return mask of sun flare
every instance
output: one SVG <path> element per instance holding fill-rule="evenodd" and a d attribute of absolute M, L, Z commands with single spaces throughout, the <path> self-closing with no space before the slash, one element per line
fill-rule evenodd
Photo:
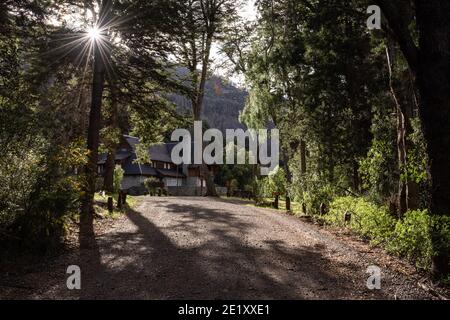
<path fill-rule="evenodd" d="M 100 30 L 96 27 L 94 26 L 89 29 L 87 33 L 88 33 L 89 38 L 94 41 L 100 39 L 101 35 Z"/>

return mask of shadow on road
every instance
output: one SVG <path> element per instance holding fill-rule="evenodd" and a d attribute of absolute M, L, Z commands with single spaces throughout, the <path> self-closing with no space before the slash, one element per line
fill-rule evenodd
<path fill-rule="evenodd" d="M 94 268 L 83 277 L 84 288 L 83 299 L 300 299 L 316 298 L 330 299 L 348 295 L 350 283 L 342 283 L 348 278 L 332 272 L 337 269 L 352 272 L 355 266 L 350 265 L 337 268 L 322 254 L 322 250 L 308 247 L 290 248 L 275 239 L 268 239 L 257 245 L 248 245 L 246 241 L 248 233 L 255 232 L 255 226 L 250 223 L 243 222 L 236 214 L 201 206 L 181 205 L 159 200 L 154 203 L 169 221 L 164 227 L 157 227 L 148 216 L 132 210 L 127 213 L 127 218 L 136 226 L 136 231 L 118 232 L 108 234 L 99 238 L 98 243 L 103 261 L 98 265 L 95 249 L 92 257 L 84 257 L 84 263 L 92 262 Z M 188 245 L 178 246 L 168 234 L 178 234 L 177 238 L 189 237 Z"/>

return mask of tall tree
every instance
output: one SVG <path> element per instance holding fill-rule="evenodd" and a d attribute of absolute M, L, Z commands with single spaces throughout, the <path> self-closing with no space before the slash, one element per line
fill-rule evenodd
<path fill-rule="evenodd" d="M 180 66 L 187 68 L 189 75 L 188 81 L 192 90 L 191 99 L 193 117 L 194 121 L 198 121 L 202 120 L 202 116 L 206 82 L 211 74 L 211 56 L 214 45 L 219 41 L 227 31 L 227 27 L 237 15 L 237 9 L 240 1 L 224 0 L 182 0 L 181 21 L 178 34 L 176 38 L 177 52 L 177 59 Z M 206 181 L 207 193 L 208 196 L 217 196 L 213 179 L 206 165 L 201 165 L 201 171 Z"/>
<path fill-rule="evenodd" d="M 397 41 L 411 69 L 415 76 L 420 95 L 419 109 L 429 160 L 428 170 L 431 188 L 430 193 L 430 213 L 435 216 L 450 215 L 450 154 L 447 149 L 450 144 L 450 80 L 448 76 L 450 72 L 450 19 L 450 2 L 446 0 L 403 0 L 395 2 L 384 0 L 377 0 L 376 3 L 380 6 Z M 447 246 L 443 245 L 437 231 L 432 229 L 433 241 L 437 253 L 433 260 L 433 270 L 436 275 L 446 275 L 450 273 L 450 253 Z M 410 27 L 415 18 L 419 40 L 416 46 L 415 37 Z"/>
<path fill-rule="evenodd" d="M 352 187 L 357 193 L 360 189 L 359 160 L 366 155 L 370 142 L 371 106 L 370 102 L 380 89 L 380 79 L 374 76 L 369 82 L 364 75 L 381 67 L 380 61 L 370 58 L 370 38 L 364 29 L 363 16 L 349 10 L 353 6 L 349 1 L 339 2 L 335 1 L 327 2 L 318 1 L 300 2 L 285 0 L 268 0 L 259 2 L 260 17 L 251 53 L 246 55 L 245 73 L 250 90 L 250 99 L 244 114 L 248 118 L 270 120 L 280 129 L 285 165 L 289 166 L 289 159 L 299 152 L 301 161 L 299 178 L 305 189 L 307 180 L 306 153 L 306 139 L 316 160 L 317 170 L 310 175 L 320 175 L 320 182 L 325 181 L 332 184 L 345 184 L 340 187 Z M 290 169 L 285 167 L 287 181 L 290 182 Z M 233 50 L 239 53 L 245 50 Z"/>
<path fill-rule="evenodd" d="M 5 153 L 0 164 L 0 169 L 3 183 L 0 193 L 0 233 L 6 229 L 20 239 L 18 243 L 45 249 L 50 245 L 49 240 L 56 236 L 60 239 L 64 234 L 64 218 L 74 210 L 78 210 L 76 179 L 73 175 L 74 167 L 82 166 L 84 155 L 81 144 L 77 142 L 81 136 L 77 102 L 79 85 L 84 81 L 76 82 L 81 78 L 79 70 L 73 64 L 67 63 L 63 72 L 58 66 L 65 63 L 69 59 L 50 59 L 47 50 L 53 34 L 57 28 L 48 22 L 55 9 L 55 2 L 17 1 L 5 1 L 0 7 L 0 56 L 1 66 L 0 81 L 1 85 L 0 94 L 0 144 Z"/>
<path fill-rule="evenodd" d="M 397 201 L 397 209 L 400 217 L 404 216 L 408 210 L 416 210 L 419 206 L 419 187 L 417 183 L 406 174 L 409 163 L 409 158 L 411 150 L 411 142 L 408 138 L 413 133 L 412 122 L 417 107 L 417 100 L 416 89 L 408 67 L 404 67 L 404 59 L 398 54 L 398 50 L 396 45 L 392 43 L 392 39 L 387 39 L 387 43 L 386 53 L 389 72 L 389 84 L 392 97 L 396 107 L 397 121 L 397 145 L 398 163 L 399 179 Z"/>
<path fill-rule="evenodd" d="M 82 205 L 82 210 L 80 222 L 81 227 L 92 226 L 93 214 L 94 216 L 93 207 L 94 196 L 96 189 L 96 184 L 98 161 L 98 151 L 100 143 L 101 116 L 102 112 L 103 96 L 105 83 L 106 65 L 110 56 L 110 48 L 100 43 L 100 37 L 108 32 L 108 28 L 112 19 L 112 0 L 102 0 L 100 9 L 98 21 L 96 21 L 92 31 L 99 34 L 92 34 L 93 49 L 94 53 L 92 94 L 88 130 L 87 146 L 88 154 L 88 162 L 85 168 L 86 178 L 86 183 Z M 88 243 L 80 243 L 83 245 L 88 245 Z M 92 237 L 92 234 L 87 235 Z"/>

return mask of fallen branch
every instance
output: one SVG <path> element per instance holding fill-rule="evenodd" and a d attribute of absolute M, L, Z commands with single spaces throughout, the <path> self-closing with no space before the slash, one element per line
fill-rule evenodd
<path fill-rule="evenodd" d="M 445 300 L 445 301 L 449 300 L 448 298 L 438 292 L 433 288 L 425 283 L 421 281 L 418 281 L 418 286 L 428 293 L 440 299 L 441 300 Z"/>

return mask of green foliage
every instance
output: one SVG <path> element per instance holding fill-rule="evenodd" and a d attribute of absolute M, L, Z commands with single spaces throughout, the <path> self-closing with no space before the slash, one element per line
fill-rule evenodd
<path fill-rule="evenodd" d="M 373 137 L 369 148 L 367 154 L 363 155 L 359 162 L 359 172 L 362 186 L 362 191 L 368 195 L 370 199 L 378 204 L 384 204 L 398 185 L 398 157 L 396 143 L 397 135 L 396 131 L 397 127 L 397 121 L 395 116 L 393 116 L 395 109 L 391 98 L 387 92 L 380 94 L 372 103 L 372 113 L 373 117 L 370 131 Z M 383 52 L 385 50 L 385 45 L 381 44 Z"/>
<path fill-rule="evenodd" d="M 78 211 L 78 198 L 80 191 L 80 181 L 76 176 L 69 174 L 72 166 L 82 165 L 84 158 L 84 152 L 76 146 L 70 146 L 66 148 L 53 150 L 47 145 L 40 144 L 37 148 L 19 150 L 20 159 L 11 154 L 2 159 L 9 163 L 0 162 L 0 173 L 5 182 L 0 189 L 0 230 L 2 234 L 14 236 L 21 240 L 15 244 L 44 250 L 54 244 L 58 243 L 65 234 L 65 222 Z"/>
<path fill-rule="evenodd" d="M 360 161 L 360 173 L 363 184 L 363 189 L 368 191 L 372 198 L 379 203 L 381 203 L 389 196 L 394 184 L 393 174 L 394 168 L 393 168 L 395 156 L 393 150 L 392 144 L 388 141 L 374 140 L 366 158 Z"/>
<path fill-rule="evenodd" d="M 301 182 L 299 187 L 298 183 L 294 185 L 294 191 L 295 189 L 294 198 L 295 200 L 303 204 L 306 208 L 308 214 L 316 215 L 320 213 L 320 207 L 323 202 L 328 208 L 336 192 L 332 185 L 325 179 L 315 174 L 311 174 L 304 176 Z M 303 187 L 307 185 L 307 188 Z"/>
<path fill-rule="evenodd" d="M 229 182 L 228 191 L 230 195 L 231 193 L 231 195 L 236 191 L 238 190 L 239 184 L 238 180 L 234 179 L 233 179 Z"/>
<path fill-rule="evenodd" d="M 329 213 L 323 218 L 327 223 L 341 227 L 345 226 L 344 215 L 347 212 L 352 215 L 351 222 L 346 226 L 370 240 L 375 244 L 381 244 L 387 242 L 391 235 L 395 225 L 395 219 L 391 216 L 386 208 L 375 205 L 362 198 L 346 197 L 335 198 L 331 204 Z"/>
<path fill-rule="evenodd" d="M 261 198 L 273 198 L 275 194 L 282 195 L 286 194 L 286 188 L 287 184 L 284 170 L 279 167 L 268 176 L 260 180 L 258 184 L 258 193 Z"/>
<path fill-rule="evenodd" d="M 161 184 L 160 180 L 154 177 L 150 177 L 146 179 L 145 178 L 144 185 L 147 189 L 150 195 L 155 195 L 157 191 Z"/>
<path fill-rule="evenodd" d="M 426 183 L 428 178 L 427 173 L 427 164 L 428 158 L 427 158 L 425 142 L 421 128 L 420 119 L 413 119 L 412 122 L 413 131 L 407 138 L 412 146 L 409 151 L 408 155 L 408 159 L 407 168 L 405 168 L 402 177 L 403 179 L 407 179 L 409 181 L 413 181 L 420 185 Z"/>
<path fill-rule="evenodd" d="M 124 175 L 124 171 L 120 165 L 116 165 L 114 172 L 113 181 L 114 189 L 114 193 L 117 194 L 119 193 L 123 179 Z"/>
<path fill-rule="evenodd" d="M 101 140 L 103 141 L 103 145 L 99 148 L 99 152 L 103 153 L 107 153 L 108 152 L 110 148 L 114 148 L 116 146 L 120 144 L 120 140 L 122 136 L 120 129 L 109 126 L 102 129 L 100 133 Z"/>
<path fill-rule="evenodd" d="M 373 245 L 381 245 L 388 251 L 397 255 L 408 258 L 411 261 L 419 268 L 429 270 L 431 266 L 431 259 L 438 251 L 450 249 L 450 221 L 449 217 L 431 217 L 427 210 L 408 211 L 403 219 L 397 219 L 388 213 L 388 209 L 382 206 L 378 206 L 362 198 L 348 197 L 335 198 L 331 205 L 330 212 L 322 218 L 325 223 L 335 226 L 343 227 L 347 227 L 357 233 L 370 240 Z M 344 219 L 344 213 L 351 213 L 351 221 L 347 224 Z M 441 247 L 436 247 L 436 244 L 432 242 L 432 235 L 440 240 Z"/>
<path fill-rule="evenodd" d="M 406 257 L 415 262 L 418 267 L 428 270 L 431 266 L 431 258 L 439 252 L 449 252 L 450 248 L 450 217 L 446 216 L 439 217 L 435 216 L 430 216 L 428 210 L 409 211 L 403 219 L 398 221 L 395 228 L 392 241 L 387 246 L 388 250 L 402 256 Z M 433 241 L 433 237 L 438 240 Z"/>
<path fill-rule="evenodd" d="M 408 212 L 402 220 L 398 221 L 392 235 L 392 241 L 387 244 L 387 250 L 408 258 L 412 261 L 415 261 L 417 265 L 422 268 L 429 268 L 431 259 L 433 255 L 432 243 L 430 235 L 430 223 L 431 219 L 427 211 L 423 210 L 424 211 L 416 211 Z"/>
<path fill-rule="evenodd" d="M 245 185 L 243 190 L 247 192 L 253 192 L 254 188 L 253 185 L 249 184 L 247 185 Z"/>
<path fill-rule="evenodd" d="M 222 165 L 218 173 L 215 177 L 215 183 L 221 186 L 227 186 L 234 178 L 237 182 L 237 189 L 241 190 L 245 190 L 246 186 L 254 184 L 253 183 L 254 176 L 253 169 L 252 165 Z"/>
<path fill-rule="evenodd" d="M 0 175 L 3 181 L 0 185 L 0 240 L 2 249 L 14 245 L 44 251 L 53 244 L 59 243 L 65 232 L 65 223 L 78 209 L 81 182 L 79 177 L 75 176 L 75 169 L 84 165 L 86 154 L 83 141 L 78 139 L 79 125 L 76 120 L 80 118 L 77 112 L 73 112 L 70 104 L 79 94 L 73 94 L 74 87 L 80 87 L 72 82 L 75 77 L 72 68 L 67 67 L 62 74 L 53 68 L 52 82 L 48 73 L 49 66 L 43 68 L 43 59 L 48 62 L 49 58 L 36 54 L 39 50 L 36 38 L 40 44 L 45 43 L 43 22 L 47 3 L 35 4 L 29 6 L 19 2 L 11 2 L 4 13 L 6 18 L 0 21 L 1 29 L 7 32 L 0 33 L 0 147 L 2 154 L 0 161 Z M 10 14 L 13 10 L 24 12 L 24 15 Z"/>

